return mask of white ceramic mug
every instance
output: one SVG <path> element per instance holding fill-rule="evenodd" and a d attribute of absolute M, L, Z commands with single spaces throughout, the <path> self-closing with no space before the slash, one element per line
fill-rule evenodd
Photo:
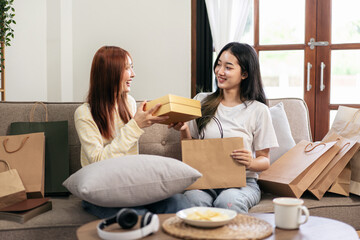
<path fill-rule="evenodd" d="M 275 223 L 276 227 L 284 229 L 298 229 L 300 225 L 306 223 L 309 217 L 309 212 L 306 206 L 303 206 L 304 201 L 300 199 L 294 198 L 284 197 L 282 198 L 277 198 L 273 199 L 275 216 Z M 301 221 L 302 213 L 306 214 L 305 215 L 305 219 Z"/>

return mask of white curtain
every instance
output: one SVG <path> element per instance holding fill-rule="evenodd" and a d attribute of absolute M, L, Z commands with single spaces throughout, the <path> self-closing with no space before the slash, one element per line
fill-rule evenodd
<path fill-rule="evenodd" d="M 227 43 L 235 41 L 239 42 L 244 31 L 250 8 L 251 0 L 205 0 L 211 31 L 216 53 L 218 54 L 220 51 Z"/>

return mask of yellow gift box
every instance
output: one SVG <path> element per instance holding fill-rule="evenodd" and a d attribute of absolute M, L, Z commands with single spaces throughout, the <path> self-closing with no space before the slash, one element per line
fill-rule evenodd
<path fill-rule="evenodd" d="M 170 94 L 169 94 L 159 98 L 151 101 L 146 104 L 145 110 L 149 110 L 160 102 L 161 106 L 157 111 L 152 114 L 155 116 L 169 116 L 169 118 L 161 124 L 167 124 L 179 122 L 184 122 L 201 117 L 201 105 L 200 101 Z"/>

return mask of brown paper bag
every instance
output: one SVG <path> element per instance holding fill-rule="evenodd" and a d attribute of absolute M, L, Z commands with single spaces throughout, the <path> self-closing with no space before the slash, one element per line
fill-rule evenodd
<path fill-rule="evenodd" d="M 340 147 L 340 151 L 336 155 L 321 173 L 316 179 L 309 187 L 308 190 L 316 197 L 320 200 L 333 183 L 343 170 L 349 162 L 350 160 L 358 150 L 360 146 L 356 141 L 352 141 L 342 137 L 335 133 L 333 133 L 326 136 L 323 140 L 324 142 L 337 141 L 337 145 Z M 347 186 L 349 187 L 350 182 L 350 178 Z"/>
<path fill-rule="evenodd" d="M 360 151 L 358 151 L 350 161 L 351 175 L 351 179 L 349 189 L 350 187 L 350 193 L 355 194 L 360 196 Z"/>
<path fill-rule="evenodd" d="M 18 171 L 24 185 L 28 198 L 39 198 L 44 197 L 44 189 L 45 145 L 45 137 L 43 132 L 37 133 L 8 136 L 0 136 L 0 159 L 6 159 L 11 166 Z"/>
<path fill-rule="evenodd" d="M 329 129 L 328 135 L 334 132 L 347 139 L 356 141 L 360 142 L 360 109 L 342 106 L 340 106 L 334 120 L 330 130 Z M 351 160 L 350 159 L 351 171 L 350 192 L 357 195 L 360 195 L 360 152 L 357 152 Z"/>
<path fill-rule="evenodd" d="M 313 143 L 303 140 L 291 149 L 270 166 L 270 168 L 260 174 L 258 182 L 262 189 L 280 196 L 286 196 L 299 198 L 329 163 L 340 149 L 339 147 L 334 144 L 337 142 L 321 143 Z"/>
<path fill-rule="evenodd" d="M 340 174 L 336 179 L 329 190 L 327 191 L 338 194 L 345 196 L 349 196 L 350 189 L 351 171 L 350 163 L 349 162 Z"/>
<path fill-rule="evenodd" d="M 0 172 L 0 209 L 7 207 L 14 204 L 22 201 L 26 199 L 26 195 L 25 188 L 18 173 L 16 169 L 11 169 L 10 165 L 4 160 L 0 160 L 2 166 L 4 163 L 7 170 Z"/>
<path fill-rule="evenodd" d="M 343 137 L 347 138 L 351 140 L 359 140 L 360 126 L 360 109 L 343 106 L 339 106 L 337 113 L 330 129 L 328 133 L 324 138 L 326 138 L 326 137 L 334 132 L 338 134 Z"/>
<path fill-rule="evenodd" d="M 242 165 L 233 160 L 230 155 L 233 150 L 243 148 L 243 139 L 238 137 L 231 138 L 208 139 L 194 140 L 184 140 L 181 142 L 182 148 L 182 161 L 192 167 L 198 170 L 203 176 L 186 189 L 208 189 L 221 188 L 242 187 L 246 186 L 246 173 L 245 166 Z"/>

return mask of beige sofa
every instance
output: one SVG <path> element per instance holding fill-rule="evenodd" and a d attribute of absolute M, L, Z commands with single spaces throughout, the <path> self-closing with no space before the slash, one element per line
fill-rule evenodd
<path fill-rule="evenodd" d="M 81 206 L 81 200 L 71 195 L 68 197 L 52 197 L 53 206 L 52 210 L 34 218 L 23 224 L 0 220 L 0 239 L 76 239 L 76 229 L 80 226 L 97 218 L 85 212 Z M 344 197 L 333 194 L 326 194 L 324 198 L 319 201 L 310 195 L 306 193 L 303 198 L 312 215 L 336 219 L 352 225 L 355 229 L 360 230 L 360 197 L 353 195 L 349 197 Z M 166 126 L 162 125 L 155 125 L 145 129 L 145 133 L 140 140 L 140 153 L 166 156 L 181 159 L 181 153 L 179 137 L 179 133 L 174 130 L 168 130 Z M 82 103 L 46 103 L 48 109 L 49 121 L 69 120 L 69 150 L 70 172 L 74 174 L 80 167 L 80 144 L 74 127 L 73 114 L 75 110 Z M 310 134 L 308 114 L 306 104 L 300 99 L 273 99 L 269 101 L 270 106 L 274 105 L 279 102 L 283 102 L 289 121 L 293 137 L 297 143 L 302 139 L 311 140 Z M 6 135 L 11 122 L 29 120 L 29 112 L 33 105 L 33 102 L 0 102 L 0 136 Z M 250 210 L 250 212 L 273 212 L 272 200 L 275 196 L 264 192 L 261 202 Z M 35 114 L 35 121 L 39 121 L 44 120 L 36 116 L 41 115 L 42 110 L 38 108 Z"/>

